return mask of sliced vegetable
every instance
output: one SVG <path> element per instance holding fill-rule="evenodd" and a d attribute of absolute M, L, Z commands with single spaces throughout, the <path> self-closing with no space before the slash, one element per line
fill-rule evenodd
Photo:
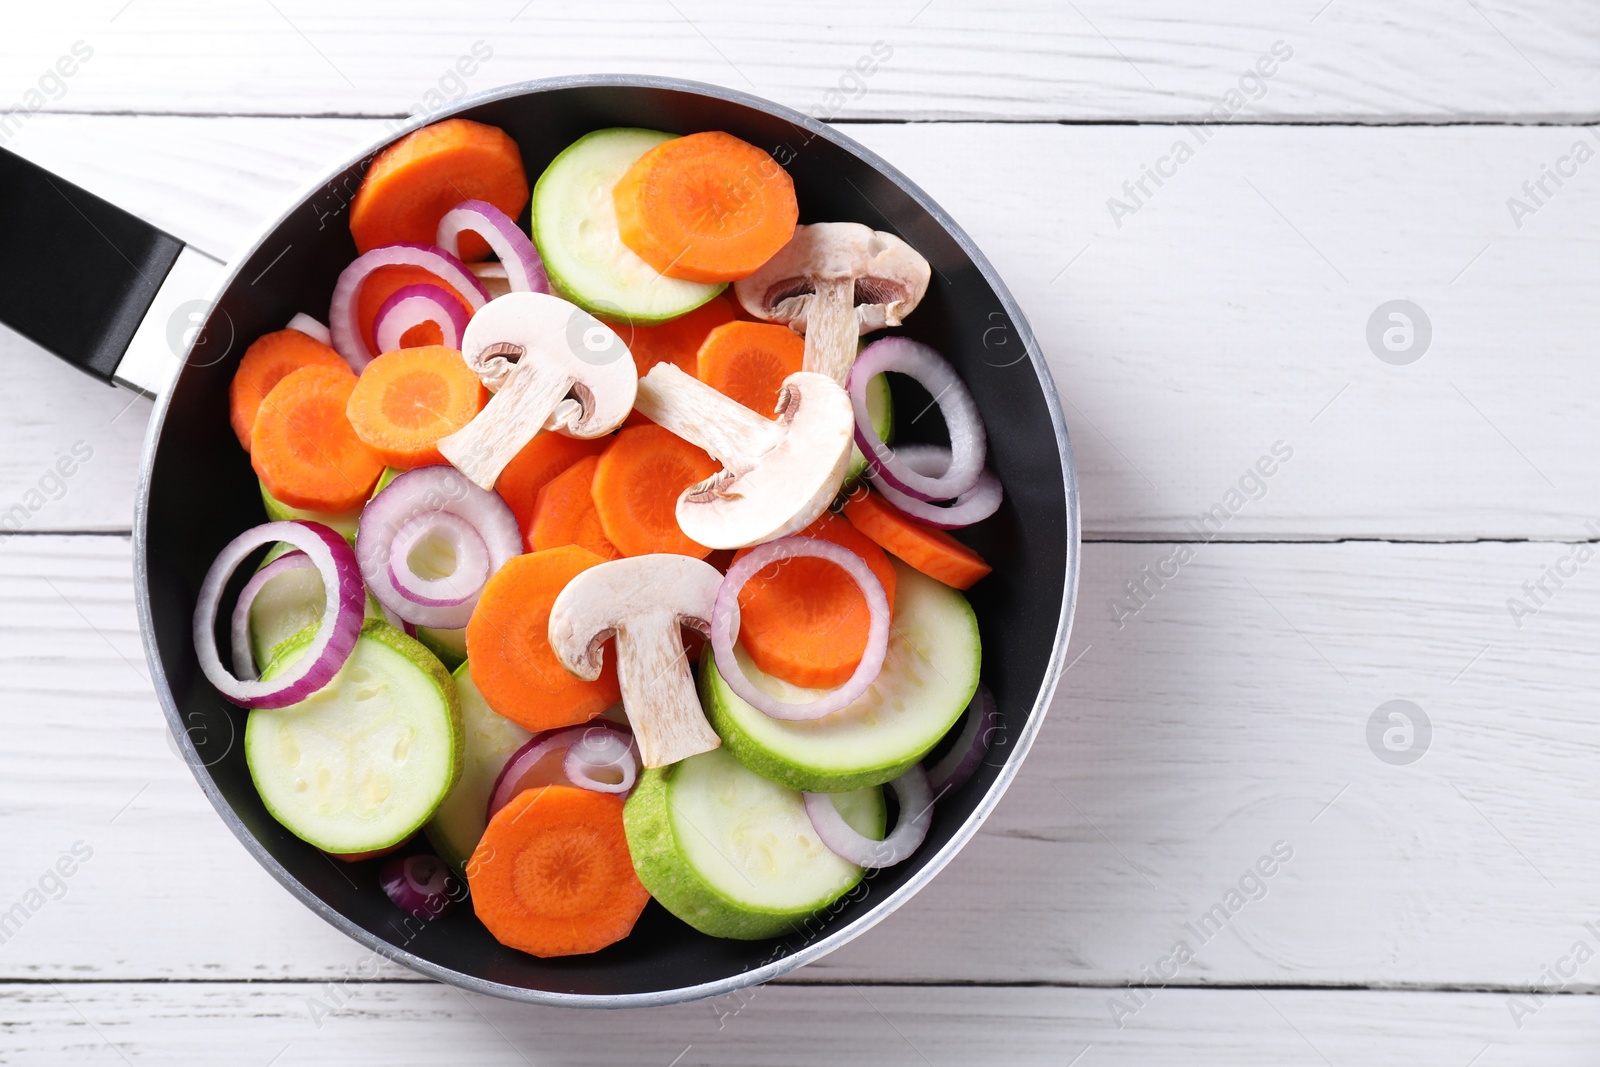
<path fill-rule="evenodd" d="M 252 432 L 251 463 L 263 485 L 273 498 L 289 506 L 318 512 L 335 513 L 356 509 L 367 497 L 384 468 L 383 459 L 358 438 L 345 411 L 357 380 L 345 370 L 322 366 L 307 366 L 284 377 L 263 401 Z"/>
<path fill-rule="evenodd" d="M 453 683 L 436 659 L 415 640 L 381 620 L 367 620 L 347 666 L 311 697 L 278 709 L 257 706 L 248 718 L 245 733 L 245 753 L 251 776 L 268 812 L 291 832 L 328 853 L 355 853 L 382 849 L 408 838 L 431 817 L 458 777 L 461 764 L 461 714 Z M 280 673 L 294 670 L 310 653 L 296 642 L 282 651 L 263 675 L 264 684 L 271 684 Z M 322 634 L 304 636 L 309 647 Z"/>
<path fill-rule="evenodd" d="M 549 644 L 559 663 L 574 675 L 591 681 L 600 677 L 603 664 L 602 644 L 614 635 L 616 671 L 623 705 L 637 741 L 644 767 L 660 767 L 715 747 L 721 743 L 705 719 L 685 652 L 680 628 L 689 626 L 704 633 L 712 618 L 723 576 L 704 561 L 684 555 L 655 554 L 601 563 L 573 576 L 555 600 L 549 615 Z"/>
<path fill-rule="evenodd" d="M 932 273 L 926 260 L 899 237 L 855 223 L 821 223 L 796 227 L 792 240 L 757 271 L 736 283 L 735 291 L 743 307 L 758 320 L 781 323 L 805 335 L 805 369 L 827 375 L 843 385 L 857 354 L 857 337 L 887 326 L 898 326 L 916 307 L 925 294 Z"/>
<path fill-rule="evenodd" d="M 753 940 L 780 936 L 838 899 L 861 880 L 863 869 L 838 857 L 824 845 L 808 817 L 801 794 L 749 770 L 724 750 L 701 754 L 667 768 L 646 771 L 627 802 L 624 818 L 628 842 L 640 880 L 655 898 L 680 920 L 711 936 Z M 849 825 L 866 836 L 882 836 L 886 814 L 880 788 L 840 794 L 834 798 Z"/>
<path fill-rule="evenodd" d="M 454 910 L 465 889 L 457 880 L 445 863 L 434 855 L 395 856 L 385 864 L 380 873 L 380 883 L 385 893 L 394 904 L 418 919 L 430 920 L 442 917 Z"/>
<path fill-rule="evenodd" d="M 463 868 L 482 837 L 487 821 L 486 808 L 493 788 L 507 762 L 532 736 L 527 730 L 494 712 L 483 698 L 472 678 L 470 663 L 464 663 L 452 673 L 463 718 L 463 765 L 460 777 L 425 828 L 428 840 L 443 858 L 458 870 Z"/>
<path fill-rule="evenodd" d="M 401 525 L 390 545 L 388 579 L 407 602 L 424 607 L 456 608 L 472 599 L 489 577 L 491 562 L 487 545 L 477 528 L 457 515 L 444 511 L 431 511 L 413 517 Z"/>
<path fill-rule="evenodd" d="M 687 313 L 715 296 L 724 286 L 665 277 L 625 245 L 620 236 L 615 202 L 611 192 L 630 167 L 652 147 L 671 139 L 671 135 L 643 129 L 618 128 L 596 131 L 579 139 L 556 157 L 535 184 L 532 201 L 532 236 L 544 262 L 553 291 L 594 314 L 640 325 L 655 325 Z"/>
<path fill-rule="evenodd" d="M 347 415 L 357 436 L 390 467 L 401 470 L 443 462 L 437 442 L 466 425 L 487 403 L 487 392 L 457 350 L 445 346 L 390 350 L 372 361 L 357 380 L 347 405 Z"/>
<path fill-rule="evenodd" d="M 665 141 L 642 154 L 616 182 L 613 194 L 621 242 L 666 277 L 706 283 L 730 282 L 751 274 L 788 243 L 793 235 L 799 211 L 792 178 L 768 153 L 724 131 L 705 131 Z"/>
<path fill-rule="evenodd" d="M 446 212 L 439 222 L 435 243 L 443 250 L 466 259 L 458 249 L 465 235 L 477 234 L 499 258 L 509 291 L 549 293 L 549 283 L 540 258 L 529 236 L 520 229 L 509 215 L 494 205 L 482 200 L 464 200 Z"/>
<path fill-rule="evenodd" d="M 595 952 L 627 936 L 650 897 L 634 871 L 622 822 L 623 802 L 618 796 L 553 784 L 521 793 L 492 819 L 467 869 L 475 912 L 493 936 L 503 944 L 542 958 Z"/>
<path fill-rule="evenodd" d="M 600 461 L 598 454 L 581 459 L 547 483 L 538 493 L 533 522 L 526 539 L 531 552 L 570 544 L 579 545 L 607 560 L 618 559 L 622 554 L 605 536 L 590 490 Z"/>
<path fill-rule="evenodd" d="M 406 338 L 416 336 L 411 332 L 427 325 L 437 332 L 438 340 L 431 343 L 459 351 L 462 336 L 470 315 L 456 295 L 442 286 L 424 283 L 403 286 L 386 299 L 373 320 L 374 349 L 381 354 L 405 348 L 426 346 L 408 344 Z"/>
<path fill-rule="evenodd" d="M 498 811 L 525 790 L 555 784 L 571 785 L 603 792 L 624 794 L 632 788 L 637 776 L 638 764 L 630 733 L 625 727 L 603 720 L 594 720 L 586 724 L 542 732 L 531 738 L 508 759 L 496 780 L 487 802 L 486 818 L 491 820 Z M 592 778 L 603 768 L 614 768 L 616 782 L 601 782 Z"/>
<path fill-rule="evenodd" d="M 702 450 L 659 426 L 647 425 L 626 429 L 616 436 L 599 460 L 591 488 L 593 501 L 605 536 L 626 557 L 658 552 L 673 553 L 703 558 L 711 549 L 692 540 L 680 529 L 674 510 L 681 493 L 717 474 L 717 463 Z"/>
<path fill-rule="evenodd" d="M 443 216 L 462 201 L 484 200 L 514 219 L 528 201 L 529 189 L 519 147 L 510 136 L 498 128 L 460 118 L 451 118 L 413 131 L 384 150 L 373 160 L 350 206 L 350 228 L 359 252 L 401 242 L 433 242 Z M 475 235 L 466 235 L 461 246 L 464 259 L 483 259 L 490 247 Z"/>
<path fill-rule="evenodd" d="M 348 370 L 347 366 L 334 350 L 298 329 L 288 328 L 261 336 L 245 352 L 230 384 L 230 422 L 242 446 L 248 451 L 251 445 L 251 435 L 261 403 L 277 384 L 290 373 L 308 366 L 322 366 L 339 370 Z"/>
<path fill-rule="evenodd" d="M 885 662 L 890 630 L 890 605 L 883 585 L 862 558 L 840 544 L 814 537 L 789 537 L 758 546 L 733 564 L 720 586 L 711 618 L 709 636 L 725 682 L 735 694 L 770 717 L 790 721 L 819 719 L 839 710 L 859 699 L 870 688 Z M 733 644 L 740 631 L 739 596 L 747 581 L 765 568 L 797 558 L 815 558 L 835 565 L 857 586 L 865 601 L 868 617 L 865 646 L 853 673 L 836 689 L 810 700 L 789 703 L 762 690 L 747 677 L 733 653 Z"/>
<path fill-rule="evenodd" d="M 360 284 L 354 315 L 356 326 L 367 351 L 375 355 L 394 348 L 417 347 L 445 344 L 445 337 L 439 322 L 432 319 L 420 321 L 402 333 L 395 344 L 380 347 L 377 335 L 378 320 L 397 292 L 417 286 L 426 285 L 449 294 L 458 303 L 463 323 L 470 315 L 475 305 L 459 292 L 430 271 L 422 267 L 403 264 L 393 264 L 372 270 Z M 447 306 L 442 314 L 454 320 L 454 316 Z M 460 348 L 459 339 L 452 347 Z"/>
<path fill-rule="evenodd" d="M 765 568 L 749 578 L 738 593 L 740 642 L 759 669 L 800 687 L 827 688 L 846 683 L 858 667 L 868 641 L 871 613 L 867 601 L 854 580 L 831 561 L 799 556 Z M 861 558 L 880 582 L 888 604 L 894 604 L 896 574 L 883 550 L 844 520 L 826 512 L 797 536 L 821 538 L 839 545 Z M 735 559 L 744 558 L 751 550 L 743 550 Z"/>
<path fill-rule="evenodd" d="M 690 375 L 697 373 L 698 351 L 713 329 L 736 320 L 735 304 L 725 294 L 714 297 L 702 305 L 670 321 L 655 326 L 619 325 L 617 331 L 627 344 L 634 359 L 637 372 L 641 377 L 658 363 L 671 362 Z"/>
<path fill-rule="evenodd" d="M 972 488 L 946 504 L 929 503 L 901 491 L 891 484 L 878 470 L 868 469 L 867 476 L 873 487 L 894 507 L 920 522 L 942 529 L 954 529 L 973 524 L 995 513 L 1002 502 L 1003 492 L 1000 481 L 992 472 L 985 468 Z M 924 476 L 938 476 L 948 469 L 951 457 L 950 450 L 943 446 L 927 444 L 905 444 L 895 449 L 897 459 L 909 469 Z"/>
<path fill-rule="evenodd" d="M 467 642 L 474 680 L 487 702 L 498 713 L 532 731 L 578 724 L 595 717 L 619 699 L 615 668 L 607 664 L 595 681 L 580 680 L 564 668 L 549 644 L 550 611 L 562 589 L 578 574 L 605 561 L 574 545 L 514 557 L 489 580 L 467 627 Z"/>
<path fill-rule="evenodd" d="M 898 804 L 898 815 L 894 831 L 880 840 L 863 835 L 850 826 L 835 804 L 832 794 L 812 792 L 804 794 L 806 811 L 819 837 L 830 850 L 847 861 L 866 868 L 881 868 L 895 865 L 909 858 L 922 843 L 932 822 L 933 795 L 925 773 L 920 766 L 915 765 L 892 782 Z"/>
<path fill-rule="evenodd" d="M 832 792 L 888 782 L 922 759 L 952 727 L 975 693 L 981 662 L 981 645 L 976 618 L 963 595 L 897 562 L 895 621 L 883 667 L 867 692 L 851 705 L 819 721 L 791 722 L 773 719 L 739 697 L 728 685 L 714 655 L 702 656 L 700 683 L 705 711 L 728 749 L 758 773 L 800 790 Z M 770 697 L 793 704 L 821 694 L 798 688 L 757 670 L 742 648 L 734 649 L 741 673 Z"/>
<path fill-rule="evenodd" d="M 669 364 L 659 364 L 638 382 L 636 409 L 668 431 L 705 450 L 723 466 L 715 478 L 682 491 L 674 508 L 677 524 L 687 538 L 711 548 L 739 548 L 778 538 L 805 528 L 827 508 L 841 487 L 850 457 L 851 416 L 848 397 L 830 378 L 802 372 L 786 378 L 779 400 L 776 421 L 765 418 Z"/>
<path fill-rule="evenodd" d="M 334 288 L 330 308 L 330 330 L 335 348 L 358 374 L 380 353 L 374 347 L 377 336 L 366 337 L 364 324 L 375 320 L 382 306 L 398 288 L 419 283 L 442 284 L 463 298 L 474 313 L 489 301 L 488 292 L 461 260 L 430 244 L 398 243 L 375 248 L 361 255 L 342 271 Z M 381 300 L 368 311 L 367 305 L 374 297 L 364 295 L 370 278 L 381 269 L 393 267 L 421 268 L 425 275 L 391 273 L 390 278 L 404 279 L 383 293 Z"/>
<path fill-rule="evenodd" d="M 988 687 L 980 683 L 974 696 L 965 713 L 964 723 L 960 733 L 953 741 L 948 751 L 935 763 L 927 769 L 928 784 L 934 795 L 939 796 L 959 788 L 966 783 L 981 764 L 990 747 L 991 740 L 998 723 L 998 710 L 993 696 Z"/>
<path fill-rule="evenodd" d="M 785 379 L 802 369 L 804 342 L 796 333 L 781 325 L 735 321 L 712 329 L 698 352 L 695 374 L 702 381 L 760 415 L 769 417 L 774 413 Z"/>
<path fill-rule="evenodd" d="M 414 628 L 414 636 L 430 650 L 448 669 L 455 671 L 466 659 L 465 628 L 437 628 L 421 626 Z M 402 624 L 408 626 L 413 624 Z"/>
<path fill-rule="evenodd" d="M 866 346 L 852 370 L 848 386 L 856 418 L 855 435 L 857 444 L 869 461 L 869 468 L 906 494 L 928 501 L 951 500 L 974 488 L 984 469 L 986 457 L 986 430 L 974 399 L 953 367 L 931 347 L 903 337 L 890 337 Z M 866 384 L 873 376 L 891 371 L 909 375 L 928 392 L 939 407 L 951 439 L 951 460 L 938 475 L 922 475 L 898 459 L 877 433 L 866 404 Z"/>
<path fill-rule="evenodd" d="M 847 498 L 843 507 L 844 516 L 861 532 L 892 554 L 921 572 L 957 589 L 967 589 L 993 569 L 974 551 L 943 531 L 916 522 L 887 503 L 881 495 L 859 488 Z"/>
<path fill-rule="evenodd" d="M 241 679 L 254 679 L 283 644 L 308 627 L 318 625 L 326 613 L 326 598 L 322 578 L 311 558 L 302 551 L 292 549 L 258 569 L 240 592 L 231 620 L 231 647 L 234 675 Z"/>
<path fill-rule="evenodd" d="M 313 522 L 330 527 L 353 543 L 361 511 L 362 504 L 343 511 L 330 513 L 290 507 L 272 496 L 264 483 L 257 479 L 265 513 L 269 521 L 286 521 Z"/>
<path fill-rule="evenodd" d="M 517 454 L 499 475 L 495 488 L 511 509 L 526 539 L 531 533 L 538 493 L 550 480 L 587 456 L 598 456 L 613 440 L 609 437 L 586 439 L 573 438 L 553 431 L 539 431 Z"/>
<path fill-rule="evenodd" d="M 891 394 L 886 376 L 879 374 L 868 379 L 866 387 L 867 409 L 874 428 L 880 440 L 891 442 L 894 425 L 894 414 Z M 852 444 L 851 457 L 845 485 L 854 484 L 866 470 L 868 462 L 858 445 Z"/>
<path fill-rule="evenodd" d="M 331 335 L 327 326 L 311 316 L 304 313 L 296 313 L 289 321 L 286 328 L 303 333 L 324 346 L 331 348 Z"/>

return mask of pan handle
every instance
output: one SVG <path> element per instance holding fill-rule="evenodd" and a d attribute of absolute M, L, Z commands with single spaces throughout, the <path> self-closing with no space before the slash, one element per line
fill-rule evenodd
<path fill-rule="evenodd" d="M 175 300 L 181 276 L 183 295 L 197 296 L 205 293 L 221 265 L 163 231 L 6 149 L 0 153 L 0 322 L 97 379 L 154 393 L 172 376 L 183 353 L 172 345 L 148 344 L 169 331 L 151 312 Z M 144 353 L 135 360 L 137 350 L 160 347 L 170 352 Z"/>

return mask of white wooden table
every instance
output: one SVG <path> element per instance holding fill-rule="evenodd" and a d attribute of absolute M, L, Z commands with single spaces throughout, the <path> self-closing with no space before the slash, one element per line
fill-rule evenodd
<path fill-rule="evenodd" d="M 147 403 L 98 385 L 11 334 L 0 338 L 0 513 L 22 503 L 27 521 L 0 545 L 0 912 L 22 901 L 33 914 L 0 945 L 0 1063 L 313 1064 L 1261 1064 L 1594 1064 L 1600 1057 L 1600 709 L 1591 694 L 1600 628 L 1600 430 L 1600 134 L 1600 7 L 1576 0 L 1296 0 L 1287 3 L 1071 0 L 817 0 L 781 7 L 724 0 L 417 2 L 62 0 L 8 5 L 0 41 L 0 112 L 81 40 L 93 56 L 9 128 L 5 143 L 225 260 L 301 186 L 436 94 L 458 95 L 452 64 L 480 40 L 492 50 L 467 89 L 568 72 L 629 70 L 720 82 L 833 118 L 940 199 L 986 251 L 1030 315 L 1062 391 L 1080 470 L 1087 544 L 1071 664 L 1031 759 L 986 829 L 917 900 L 846 949 L 751 995 L 618 1015 L 534 1009 L 463 994 L 370 959 L 277 887 L 223 828 L 173 750 L 148 683 L 134 615 L 128 529 Z M 1369 318 L 1392 300 L 1410 301 L 1430 324 L 1396 352 L 1369 344 Z M 1390 700 L 1410 701 L 1431 725 L 1385 737 L 1368 722 Z M 877 41 L 893 54 L 859 84 L 847 72 Z M 59 485 L 47 472 L 75 447 L 93 456 Z M 92 855 L 59 881 L 48 871 L 75 847 Z M 1271 478 L 1250 473 L 1277 449 Z"/>

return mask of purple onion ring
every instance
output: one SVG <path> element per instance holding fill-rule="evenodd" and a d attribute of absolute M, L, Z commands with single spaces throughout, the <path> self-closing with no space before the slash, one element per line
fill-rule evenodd
<path fill-rule="evenodd" d="M 401 287 L 387 298 L 374 319 L 374 336 L 380 354 L 403 348 L 402 339 L 409 330 L 428 321 L 439 327 L 442 346 L 459 350 L 469 316 L 455 296 L 441 286 L 422 283 Z"/>
<path fill-rule="evenodd" d="M 361 331 L 357 311 L 360 292 L 367 278 L 382 266 L 405 265 L 420 267 L 430 272 L 463 297 L 474 312 L 489 301 L 489 293 L 467 267 L 456 257 L 434 246 L 414 243 L 398 243 L 370 250 L 351 262 L 339 276 L 331 300 L 329 325 L 333 346 L 358 374 L 378 354 L 369 350 Z"/>
<path fill-rule="evenodd" d="M 430 920 L 444 916 L 455 908 L 464 887 L 445 863 L 434 855 L 391 856 L 380 870 L 380 882 L 385 893 L 394 904 L 419 919 Z"/>
<path fill-rule="evenodd" d="M 869 463 L 886 481 L 906 494 L 925 501 L 952 500 L 972 489 L 978 482 L 986 461 L 986 431 L 975 401 L 953 366 L 931 347 L 903 337 L 887 337 L 864 347 L 851 369 L 846 385 L 855 411 L 855 441 Z M 898 458 L 894 449 L 885 444 L 872 424 L 866 398 L 867 385 L 873 377 L 886 371 L 909 375 L 926 389 L 942 412 L 951 441 L 952 461 L 944 472 L 936 476 L 920 474 Z"/>
<path fill-rule="evenodd" d="M 479 200 L 466 200 L 456 205 L 441 218 L 436 237 L 437 247 L 459 258 L 459 236 L 464 230 L 476 233 L 486 242 L 505 268 L 507 281 L 511 292 L 550 293 L 550 286 L 542 261 L 531 239 L 502 211 L 490 203 Z"/>
<path fill-rule="evenodd" d="M 491 789 L 486 811 L 486 820 L 492 820 L 495 814 L 523 790 L 522 781 L 538 763 L 553 753 L 566 749 L 561 771 L 573 785 L 604 792 L 624 792 L 631 787 L 637 775 L 638 756 L 631 732 L 621 725 L 603 720 L 594 720 L 583 725 L 544 731 L 535 735 L 509 758 Z M 626 784 L 621 790 L 613 783 L 589 784 L 569 774 L 567 768 L 572 765 L 571 753 L 592 734 L 613 734 L 625 744 L 628 756 L 616 764 L 623 773 Z"/>
<path fill-rule="evenodd" d="M 980 683 L 966 711 L 966 721 L 948 752 L 936 763 L 927 769 L 928 782 L 933 793 L 940 796 L 965 784 L 981 763 L 990 746 L 990 741 L 998 721 L 997 706 L 990 690 Z"/>
<path fill-rule="evenodd" d="M 931 825 L 933 797 L 926 774 L 918 764 L 890 783 L 896 794 L 899 810 L 894 831 L 881 841 L 865 837 L 849 825 L 838 811 L 829 793 L 803 793 L 805 808 L 815 830 L 825 846 L 846 861 L 865 868 L 879 868 L 895 865 L 910 857 L 923 842 Z"/>
<path fill-rule="evenodd" d="M 997 511 L 1003 499 L 1003 490 L 999 479 L 986 468 L 981 472 L 975 486 L 946 505 L 927 502 L 899 490 L 882 476 L 881 471 L 869 467 L 866 476 L 887 502 L 908 516 L 927 525 L 943 529 L 954 529 L 968 526 L 989 517 Z M 950 459 L 949 449 L 939 445 L 907 443 L 896 448 L 896 455 L 908 468 L 922 475 L 938 475 L 948 468 Z"/>
<path fill-rule="evenodd" d="M 394 536 L 389 552 L 388 575 L 399 594 L 412 603 L 425 607 L 456 607 L 479 595 L 490 574 L 490 559 L 487 546 L 477 528 L 461 517 L 448 511 L 431 511 L 417 515 L 403 524 Z M 417 575 L 409 560 L 410 553 L 427 538 L 439 536 L 450 541 L 456 560 L 455 570 L 447 576 L 428 580 Z"/>
<path fill-rule="evenodd" d="M 315 569 L 315 564 L 304 552 L 296 550 L 279 557 L 256 572 L 240 592 L 231 620 L 231 647 L 234 674 L 241 679 L 253 679 L 258 677 L 260 665 L 255 663 L 250 633 L 250 613 L 254 601 L 264 587 L 273 579 L 292 570 Z"/>

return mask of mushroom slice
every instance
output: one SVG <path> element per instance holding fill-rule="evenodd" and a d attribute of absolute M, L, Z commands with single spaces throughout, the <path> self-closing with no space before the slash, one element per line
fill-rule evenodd
<path fill-rule="evenodd" d="M 575 438 L 594 438 L 613 431 L 632 409 L 636 385 L 636 368 L 626 344 L 606 325 L 568 301 L 542 293 L 516 292 L 493 299 L 473 315 L 463 334 L 462 351 L 465 362 L 495 396 L 465 427 L 438 441 L 441 454 L 478 486 L 491 491 L 501 471 L 541 428 L 553 429 Z"/>
<path fill-rule="evenodd" d="M 741 548 L 795 533 L 812 523 L 835 498 L 848 471 L 855 419 L 849 396 L 834 379 L 821 374 L 801 370 L 785 379 L 779 396 L 776 421 L 765 418 L 666 361 L 655 366 L 638 382 L 636 408 L 642 414 L 678 436 L 704 449 L 724 466 L 722 472 L 682 492 L 674 511 L 680 528 L 690 539 L 713 549 Z"/>
<path fill-rule="evenodd" d="M 712 611 L 723 575 L 705 561 L 674 554 L 651 554 L 600 563 L 575 576 L 555 599 L 549 618 L 549 641 L 557 657 L 570 672 L 589 681 L 598 678 L 603 663 L 603 642 L 615 638 L 618 677 L 623 706 L 638 742 L 643 767 L 661 767 L 720 746 L 720 740 L 706 720 L 687 659 L 680 627 L 687 626 L 708 634 Z"/>
<path fill-rule="evenodd" d="M 843 384 L 854 360 L 860 336 L 887 326 L 896 326 L 915 309 L 927 291 L 931 273 L 929 263 L 900 237 L 856 223 L 822 223 L 798 226 L 791 241 L 755 273 L 735 283 L 735 292 L 744 308 L 760 320 L 783 323 L 805 336 L 804 370 L 825 374 Z"/>

